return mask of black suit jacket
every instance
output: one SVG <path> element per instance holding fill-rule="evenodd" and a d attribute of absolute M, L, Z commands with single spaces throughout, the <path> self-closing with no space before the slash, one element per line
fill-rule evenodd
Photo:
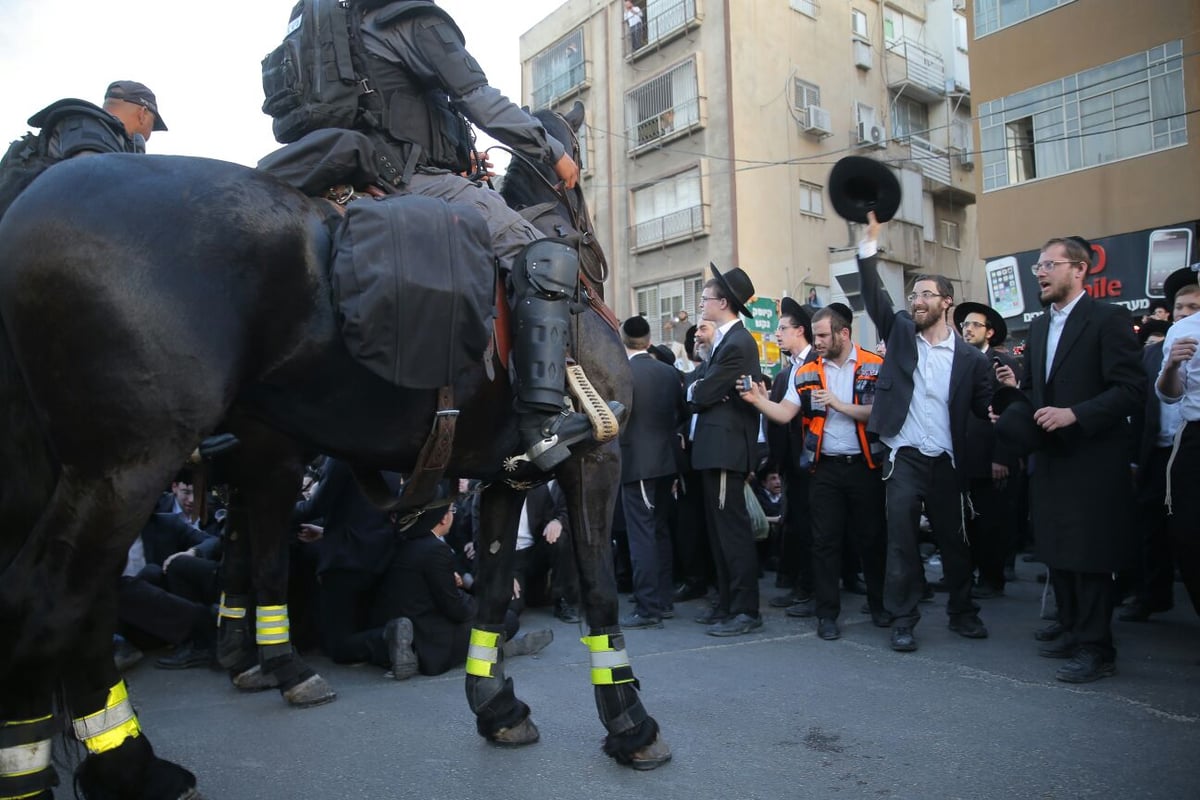
<path fill-rule="evenodd" d="M 701 376 L 694 381 L 689 408 L 699 414 L 692 448 L 691 463 L 694 470 L 719 469 L 742 473 L 754 472 L 757 458 L 757 441 L 759 426 L 759 413 L 753 406 L 742 401 L 735 389 L 738 378 L 744 375 L 756 375 L 760 372 L 757 343 L 739 320 L 727 332 L 704 367 Z"/>
<path fill-rule="evenodd" d="M 455 560 L 451 547 L 428 531 L 422 535 L 403 541 L 399 546 L 388 580 L 397 595 L 399 615 L 407 617 L 413 622 L 416 648 L 422 674 L 439 674 L 454 666 L 460 666 L 465 653 L 465 631 L 476 612 L 476 604 L 473 597 L 455 586 Z"/>
<path fill-rule="evenodd" d="M 621 428 L 620 439 L 622 458 L 622 484 L 672 475 L 677 471 L 676 450 L 678 446 L 677 430 L 685 413 L 683 390 L 678 372 L 647 353 L 631 357 L 630 364 L 633 382 L 633 400 L 629 418 Z"/>
<path fill-rule="evenodd" d="M 302 523 L 323 520 L 325 533 L 318 543 L 317 575 L 333 569 L 359 571 L 378 576 L 385 570 L 394 552 L 394 532 L 388 514 L 374 506 L 361 491 L 349 465 L 337 459 L 327 458 L 319 482 L 311 497 L 296 504 L 293 511 L 292 522 L 296 527 Z M 399 476 L 392 473 L 383 473 L 384 478 L 394 490 L 399 488 Z"/>
<path fill-rule="evenodd" d="M 991 478 L 991 464 L 996 461 L 995 448 L 996 443 L 995 426 L 989 419 L 983 419 L 972 415 L 968 418 L 967 429 L 966 451 L 962 459 L 963 468 L 970 479 Z M 993 359 L 998 359 L 1000 363 L 1011 368 L 1019 383 L 1023 372 L 1017 359 L 1008 353 L 989 348 L 985 355 L 989 362 L 993 393 L 1000 385 L 995 375 L 995 364 Z M 1015 469 L 1017 464 L 1015 459 L 1011 459 L 1006 465 L 1011 469 Z"/>
<path fill-rule="evenodd" d="M 1132 435 L 1127 418 L 1144 407 L 1147 381 L 1141 362 L 1141 353 L 1125 308 L 1095 301 L 1085 293 L 1067 319 L 1047 378 L 1046 371 L 1050 312 L 1032 322 L 1026 353 L 1027 370 L 1021 387 L 1027 390 L 1035 410 L 1046 406 L 1072 409 L 1078 423 L 1041 437 L 1041 445 L 1033 455 L 1031 471 L 1031 513 L 1040 560 L 1054 568 L 1101 574 L 1129 566 L 1132 495 L 1129 463 Z"/>
<path fill-rule="evenodd" d="M 1137 435 L 1138 446 L 1135 461 L 1139 466 L 1145 466 L 1151 454 L 1157 447 L 1157 439 L 1162 422 L 1161 415 L 1161 403 L 1153 387 L 1162 366 L 1163 358 L 1163 342 L 1158 342 L 1144 348 L 1142 355 L 1142 365 L 1148 381 L 1144 409 L 1139 413 L 1134 415 L 1133 421 Z"/>
<path fill-rule="evenodd" d="M 766 435 L 770 453 L 770 462 L 784 474 L 795 474 L 801 469 L 800 457 L 804 450 L 803 445 L 804 435 L 801 415 L 797 414 L 792 421 L 785 425 L 767 420 Z M 775 376 L 768 398 L 773 402 L 781 402 L 789 389 L 789 381 L 794 367 L 789 363 L 788 367 Z M 800 365 L 809 364 L 817 359 L 816 349 L 810 346 L 808 352 Z"/>
<path fill-rule="evenodd" d="M 909 413 L 914 386 L 913 374 L 919 365 L 915 323 L 907 310 L 895 311 L 879 278 L 876 256 L 857 260 L 862 284 L 862 294 L 868 314 L 886 345 L 886 355 L 877 380 L 876 392 L 867 430 L 881 437 L 893 436 L 899 433 Z M 967 473 L 963 468 L 966 445 L 967 420 L 972 413 L 987 420 L 992 391 L 990 361 L 978 350 L 953 333 L 954 351 L 950 384 L 949 413 L 956 471 L 962 486 L 967 483 Z"/>

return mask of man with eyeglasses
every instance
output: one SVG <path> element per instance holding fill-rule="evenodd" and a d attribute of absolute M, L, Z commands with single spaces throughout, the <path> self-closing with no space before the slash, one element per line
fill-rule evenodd
<path fill-rule="evenodd" d="M 989 634 L 978 615 L 979 607 L 971 597 L 972 573 L 969 547 L 966 540 L 964 502 L 968 476 L 961 460 L 965 457 L 967 419 L 972 413 L 986 420 L 992 391 L 989 363 L 982 353 L 955 335 L 946 319 L 953 302 L 951 281 L 940 275 L 918 275 L 908 296 L 908 309 L 895 310 L 876 270 L 880 225 L 871 210 L 866 238 L 859 244 L 858 265 L 867 312 L 887 346 L 867 427 L 889 450 L 882 467 L 886 488 L 888 543 L 883 605 L 892 618 L 891 649 L 906 652 L 918 649 L 913 630 L 920 618 L 918 605 L 924 590 L 924 569 L 918 548 L 920 514 L 925 510 L 940 550 L 948 596 L 949 629 L 967 638 L 984 638 Z"/>
<path fill-rule="evenodd" d="M 779 470 L 785 484 L 786 502 L 776 581 L 776 587 L 791 590 L 768 601 L 771 607 L 789 609 L 792 616 L 811 616 L 813 583 L 812 542 L 809 507 L 809 471 L 803 443 L 804 431 L 799 419 L 782 424 L 768 420 L 767 435 L 771 461 Z M 793 298 L 785 297 L 780 301 L 780 317 L 777 333 L 780 348 L 787 353 L 790 369 L 783 370 L 776 376 L 769 394 L 770 401 L 777 403 L 782 400 L 794 384 L 796 372 L 799 368 L 816 360 L 818 355 L 812 344 L 810 313 Z"/>
<path fill-rule="evenodd" d="M 1146 378 L 1140 363 L 1141 353 L 1125 308 L 1093 300 L 1084 289 L 1092 257 L 1091 245 L 1079 237 L 1049 239 L 1033 268 L 1047 312 L 1032 322 L 1026 352 L 1026 370 L 1020 386 L 1028 393 L 1029 404 L 1011 404 L 998 423 L 997 451 L 1024 449 L 1014 444 L 1005 415 L 1019 414 L 1033 450 L 1030 472 L 1030 516 L 1039 560 L 1047 564 L 1058 604 L 1062 634 L 1055 645 L 1039 649 L 1042 656 L 1069 659 L 1056 673 L 1058 680 L 1074 683 L 1091 682 L 1115 673 L 1115 652 L 1111 631 L 1114 596 L 1113 574 L 1127 567 L 1132 559 L 1132 486 L 1129 469 L 1132 435 L 1128 420 L 1145 402 Z M 996 375 L 1006 385 L 1017 386 L 1016 376 L 1005 366 Z"/>
<path fill-rule="evenodd" d="M 1017 495 L 1024 483 L 1017 459 L 1003 464 L 994 462 L 995 432 L 992 422 L 972 416 L 968 418 L 966 448 L 962 465 L 969 477 L 967 530 L 974 569 L 978 571 L 978 581 L 971 591 L 974 599 L 987 599 L 1004 595 L 1006 558 L 1016 545 L 1012 541 L 1016 523 L 1015 510 Z M 1007 324 L 996 310 L 982 303 L 966 302 L 954 306 L 953 318 L 965 342 L 982 352 L 993 367 L 991 378 L 993 391 L 1001 385 L 994 373 L 995 367 L 1006 366 L 1019 375 L 1018 361 L 1007 352 L 999 349 L 1008 336 Z"/>
<path fill-rule="evenodd" d="M 753 407 L 738 400 L 738 390 L 743 378 L 759 373 L 758 346 L 738 316 L 752 316 L 745 305 L 755 293 L 751 278 L 739 267 L 722 274 L 714 265 L 709 265 L 714 277 L 704 284 L 701 299 L 701 316 L 715 325 L 710 357 L 699 378 L 688 387 L 687 399 L 696 416 L 691 457 L 692 467 L 700 473 L 705 513 L 717 573 L 718 603 L 695 620 L 708 626 L 707 633 L 714 636 L 737 636 L 761 628 L 763 623 L 759 609 L 758 556 L 743 489 L 748 474 L 756 468 L 759 414 Z"/>

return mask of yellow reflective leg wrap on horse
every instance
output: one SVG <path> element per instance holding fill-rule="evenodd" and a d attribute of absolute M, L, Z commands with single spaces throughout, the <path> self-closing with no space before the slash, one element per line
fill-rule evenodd
<path fill-rule="evenodd" d="M 500 658 L 501 633 L 472 628 L 470 634 L 469 646 L 465 669 L 467 674 L 485 678 L 495 677 L 494 669 Z"/>
<path fill-rule="evenodd" d="M 289 643 L 289 623 L 287 605 L 277 606 L 257 606 L 256 611 L 256 644 L 260 646 L 283 645 Z"/>
<path fill-rule="evenodd" d="M 53 787 L 57 783 L 56 776 L 51 766 L 52 740 L 55 728 L 52 714 L 34 719 L 7 721 L 0 721 L 0 800 L 19 800 L 36 796 Z"/>
<path fill-rule="evenodd" d="M 218 609 L 218 626 L 220 623 L 220 618 L 235 619 L 244 619 L 246 615 L 247 611 L 245 607 L 228 606 L 226 603 L 226 595 L 223 591 L 220 596 L 220 601 Z"/>
<path fill-rule="evenodd" d="M 636 682 L 624 645 L 623 634 L 601 634 L 584 637 L 580 640 L 589 648 L 591 663 L 591 683 L 596 686 L 613 685 Z"/>
<path fill-rule="evenodd" d="M 90 754 L 100 754 L 119 747 L 126 739 L 134 738 L 140 735 L 140 726 L 130 703 L 124 681 L 120 681 L 109 690 L 104 710 L 95 713 L 73 719 L 73 729 L 78 740 L 84 743 Z"/>

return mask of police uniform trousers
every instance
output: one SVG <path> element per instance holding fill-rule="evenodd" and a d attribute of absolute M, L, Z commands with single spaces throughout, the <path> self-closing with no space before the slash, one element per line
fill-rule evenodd
<path fill-rule="evenodd" d="M 718 597 L 717 611 L 734 615 L 743 614 L 759 617 L 758 557 L 755 540 L 745 500 L 744 485 L 747 473 L 710 469 L 700 470 L 706 515 L 717 577 Z"/>
<path fill-rule="evenodd" d="M 1200 422 L 1192 421 L 1185 424 L 1170 470 L 1171 513 L 1169 519 L 1169 529 L 1176 563 L 1196 613 L 1200 615 Z"/>
<path fill-rule="evenodd" d="M 924 569 L 919 550 L 919 522 L 922 509 L 929 519 L 941 556 L 946 585 L 949 591 L 947 613 L 952 620 L 975 615 L 980 608 L 970 597 L 972 580 L 970 551 L 966 538 L 963 502 L 958 476 L 947 453 L 931 457 L 910 446 L 895 451 L 893 463 L 885 461 L 882 467 L 886 487 L 887 549 L 884 595 L 885 609 L 894 616 L 895 627 L 914 627 L 920 619 L 918 605 L 924 589 Z"/>
<path fill-rule="evenodd" d="M 878 470 L 871 469 L 861 454 L 853 455 L 822 455 L 816 463 L 810 481 L 814 610 L 818 619 L 837 619 L 841 611 L 839 584 L 843 571 L 844 540 L 848 534 L 853 540 L 861 559 L 869 606 L 874 614 L 884 610 L 883 594 L 886 551 L 885 487 Z"/>

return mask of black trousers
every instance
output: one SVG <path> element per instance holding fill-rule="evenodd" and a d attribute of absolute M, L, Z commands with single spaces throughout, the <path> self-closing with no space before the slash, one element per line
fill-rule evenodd
<path fill-rule="evenodd" d="M 1149 609 L 1162 610 L 1173 607 L 1173 588 L 1175 567 L 1169 530 L 1170 521 L 1165 503 L 1167 464 L 1171 447 L 1152 449 L 1145 464 L 1139 467 L 1136 499 L 1141 537 L 1139 541 L 1139 558 L 1134 573 L 1134 589 L 1137 600 Z"/>
<path fill-rule="evenodd" d="M 336 663 L 360 663 L 367 662 L 386 668 L 392 666 L 383 635 L 383 627 L 387 620 L 376 613 L 376 593 L 380 576 L 356 570 L 328 570 L 320 575 L 320 599 L 318 615 L 318 627 L 322 650 Z"/>
<path fill-rule="evenodd" d="M 785 493 L 787 506 L 783 522 L 783 531 L 781 541 L 779 575 L 792 580 L 795 593 L 812 593 L 814 589 L 813 560 L 813 537 L 810 507 L 811 477 L 807 470 L 789 468 L 784 475 Z"/>
<path fill-rule="evenodd" d="M 679 481 L 680 490 L 676 508 L 676 523 L 674 540 L 675 568 L 674 573 L 677 581 L 685 582 L 702 589 L 715 583 L 715 568 L 713 564 L 712 549 L 709 539 L 701 474 L 697 472 L 688 472 L 681 475 Z"/>
<path fill-rule="evenodd" d="M 1002 590 L 1005 584 L 1004 568 L 1012 537 L 1011 530 L 1015 523 L 1015 508 L 1014 483 L 1007 481 L 999 487 L 991 477 L 971 479 L 969 485 L 970 507 L 967 514 L 966 525 L 973 567 L 978 570 L 980 581 Z"/>
<path fill-rule="evenodd" d="M 813 554 L 813 583 L 815 599 L 815 613 L 818 618 L 837 619 L 840 613 L 839 582 L 843 573 L 844 540 L 847 534 L 853 538 L 860 557 L 868 593 L 868 602 L 873 612 L 884 611 L 883 594 L 886 547 L 885 490 L 879 470 L 871 470 L 860 455 L 849 459 L 842 457 L 822 457 L 817 463 L 810 482 Z"/>
<path fill-rule="evenodd" d="M 1050 578 L 1058 603 L 1060 624 L 1066 629 L 1067 634 L 1078 646 L 1096 651 L 1107 661 L 1115 660 L 1116 653 L 1111 632 L 1111 621 L 1115 597 L 1113 580 L 1110 573 L 1083 573 L 1050 568 Z"/>
<path fill-rule="evenodd" d="M 886 490 L 888 544 L 884 592 L 884 606 L 894 616 L 894 626 L 913 627 L 920 619 L 918 604 L 924 588 L 924 570 L 919 551 L 919 520 L 923 508 L 931 524 L 941 555 L 945 580 L 949 592 L 947 612 L 951 619 L 975 615 L 980 607 L 969 597 L 972 581 L 970 550 L 966 538 L 963 503 L 957 474 L 948 455 L 930 457 L 909 446 L 896 451 L 893 463 L 885 461 L 882 467 Z"/>
<path fill-rule="evenodd" d="M 659 617 L 673 605 L 672 556 L 669 517 L 672 477 L 661 477 L 624 484 L 621 491 L 632 569 L 632 587 L 638 613 L 646 617 Z"/>
<path fill-rule="evenodd" d="M 172 593 L 193 601 L 210 605 L 218 602 L 220 592 L 218 575 L 220 562 L 188 555 L 180 555 L 173 559 L 164 574 L 165 587 Z"/>
<path fill-rule="evenodd" d="M 718 470 L 702 470 L 701 475 L 706 515 L 717 576 L 718 600 L 718 611 L 735 615 L 744 614 L 755 617 L 759 616 L 758 560 L 754 537 L 745 501 L 744 485 L 746 473 Z"/>
<path fill-rule="evenodd" d="M 1172 502 L 1169 529 L 1175 559 L 1196 613 L 1200 614 L 1200 511 L 1200 422 L 1187 422 L 1182 435 L 1179 448 L 1170 470 Z"/>
<path fill-rule="evenodd" d="M 175 645 L 196 639 L 200 645 L 210 644 L 216 635 L 215 620 L 208 605 L 192 601 L 174 594 L 142 577 L 121 577 L 118 586 L 118 620 L 122 627 L 146 634 L 161 642 Z"/>

